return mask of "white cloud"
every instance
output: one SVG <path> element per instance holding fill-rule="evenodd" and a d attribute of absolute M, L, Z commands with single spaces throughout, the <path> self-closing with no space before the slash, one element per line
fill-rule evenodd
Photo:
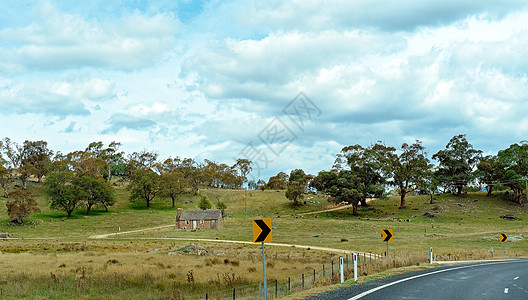
<path fill-rule="evenodd" d="M 87 67 L 126 70 L 149 66 L 158 61 L 174 46 L 174 38 L 178 25 L 174 17 L 169 14 L 157 14 L 153 16 L 149 16 L 138 13 L 122 16 L 117 20 L 108 20 L 100 21 L 88 19 L 84 19 L 80 16 L 60 13 L 49 5 L 44 7 L 41 14 L 47 16 L 27 26 L 14 28 L 5 28 L 0 31 L 0 54 L 3 58 L 0 64 L 0 72 L 6 74 L 19 74 L 25 71 L 51 71 Z"/>
<path fill-rule="evenodd" d="M 80 80 L 76 80 L 72 82 L 63 81 L 54 83 L 51 88 L 52 91 L 58 94 L 77 99 L 85 99 L 95 101 L 105 101 L 114 98 L 116 95 L 116 90 L 115 83 L 109 80 L 105 80 L 97 78 L 89 78 L 91 79 Z"/>
<path fill-rule="evenodd" d="M 63 117 L 70 115 L 88 115 L 89 113 L 84 104 L 76 99 L 72 99 L 63 95 L 29 87 L 22 85 L 15 85 L 0 89 L 0 112 L 3 114 L 17 114 L 21 115 L 34 113 L 41 114 Z"/>

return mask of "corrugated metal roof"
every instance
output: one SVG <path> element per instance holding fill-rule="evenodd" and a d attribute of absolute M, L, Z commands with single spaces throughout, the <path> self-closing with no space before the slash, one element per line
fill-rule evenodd
<path fill-rule="evenodd" d="M 186 221 L 187 220 L 216 220 L 220 218 L 221 214 L 221 210 L 199 210 L 197 211 L 183 211 L 180 220 Z"/>

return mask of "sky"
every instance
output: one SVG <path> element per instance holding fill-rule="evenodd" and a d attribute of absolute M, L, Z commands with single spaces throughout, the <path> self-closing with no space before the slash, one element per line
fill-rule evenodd
<path fill-rule="evenodd" d="M 279 172 L 300 168 L 311 174 L 331 168 L 337 154 L 345 146 L 359 144 L 367 146 L 380 141 L 397 148 L 404 142 L 422 141 L 430 157 L 445 146 L 453 135 L 465 134 L 474 147 L 489 155 L 528 138 L 528 6 L 525 1 L 511 0 L 499 1 L 447 0 L 443 1 L 399 0 L 314 1 L 310 0 L 156 1 L 35 1 L 9 0 L 0 2 L 0 136 L 21 143 L 25 140 L 46 140 L 50 149 L 64 153 L 84 149 L 91 141 L 120 142 L 125 153 L 146 150 L 157 151 L 160 157 L 190 157 L 200 161 L 206 159 L 231 165 L 238 158 L 248 158 L 254 162 L 251 178 L 267 178 Z"/>

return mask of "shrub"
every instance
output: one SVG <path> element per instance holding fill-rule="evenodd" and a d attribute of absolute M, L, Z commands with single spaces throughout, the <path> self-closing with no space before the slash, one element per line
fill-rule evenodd
<path fill-rule="evenodd" d="M 23 224 L 24 218 L 28 217 L 32 212 L 41 212 L 31 192 L 23 190 L 15 190 L 9 194 L 10 198 L 6 201 L 7 211 L 12 224 Z"/>
<path fill-rule="evenodd" d="M 199 203 L 198 207 L 203 210 L 206 210 L 212 208 L 212 204 L 209 201 L 206 196 L 202 196 L 202 197 Z"/>

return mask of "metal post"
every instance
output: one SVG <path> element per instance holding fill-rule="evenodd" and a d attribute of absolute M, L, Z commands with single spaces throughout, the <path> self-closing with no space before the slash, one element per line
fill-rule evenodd
<path fill-rule="evenodd" d="M 430 247 L 430 264 L 433 264 L 433 249 L 434 248 Z"/>
<path fill-rule="evenodd" d="M 206 293 L 206 300 L 208 300 L 208 293 Z"/>
<path fill-rule="evenodd" d="M 343 262 L 343 258 L 341 255 L 339 258 L 340 277 L 340 282 L 343 283 L 344 283 L 344 277 Z"/>
<path fill-rule="evenodd" d="M 389 255 L 389 242 L 387 242 L 387 249 L 386 253 L 387 259 L 387 263 L 390 264 Z"/>
<path fill-rule="evenodd" d="M 262 244 L 262 251 L 263 269 L 263 273 L 264 291 L 264 300 L 266 300 L 268 299 L 267 290 L 267 286 L 266 271 L 265 254 L 265 247 L 263 242 Z"/>
<path fill-rule="evenodd" d="M 302 274 L 302 287 L 304 290 L 304 274 Z"/>
<path fill-rule="evenodd" d="M 288 291 L 290 294 L 291 290 L 291 279 L 292 278 L 288 277 Z"/>
<path fill-rule="evenodd" d="M 503 242 L 503 254 L 505 257 L 505 244 L 507 243 Z"/>
<path fill-rule="evenodd" d="M 325 275 L 325 268 L 323 263 L 322 273 L 323 271 L 323 278 Z"/>
<path fill-rule="evenodd" d="M 262 292 L 261 288 L 261 284 L 259 281 L 259 300 L 261 299 Z"/>
<path fill-rule="evenodd" d="M 357 281 L 357 254 L 355 253 L 353 254 L 354 266 L 354 281 Z"/>
<path fill-rule="evenodd" d="M 278 281 L 276 278 L 275 285 L 275 298 L 279 298 L 277 297 L 278 295 Z"/>
<path fill-rule="evenodd" d="M 331 261 L 331 277 L 333 277 L 334 269 L 333 261 Z"/>
<path fill-rule="evenodd" d="M 237 299 L 236 298 L 236 291 L 234 287 L 233 289 L 233 300 Z"/>
<path fill-rule="evenodd" d="M 315 286 L 316 276 L 316 272 L 314 268 L 313 273 L 313 283 Z"/>
<path fill-rule="evenodd" d="M 493 247 L 491 247 L 491 256 L 493 259 L 493 251 L 494 253 Z"/>

